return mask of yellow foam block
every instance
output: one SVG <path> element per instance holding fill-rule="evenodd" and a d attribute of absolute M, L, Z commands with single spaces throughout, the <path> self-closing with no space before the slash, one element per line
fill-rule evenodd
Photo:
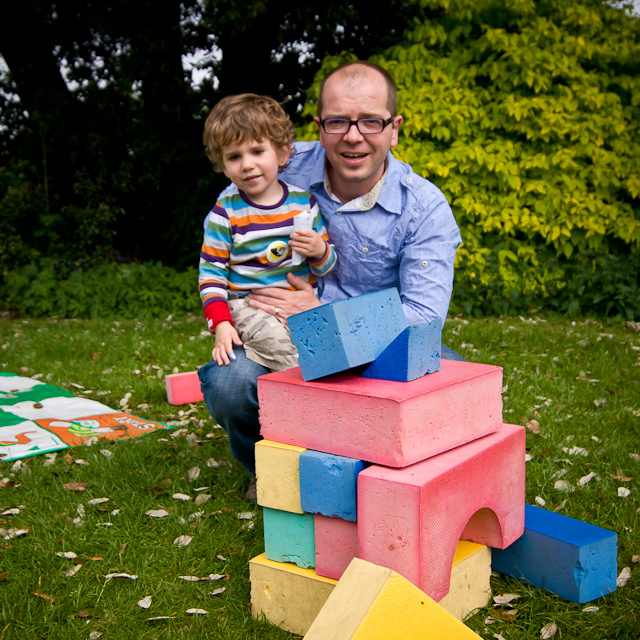
<path fill-rule="evenodd" d="M 251 613 L 255 618 L 262 614 L 270 622 L 286 630 L 299 635 L 304 635 L 307 631 L 327 600 L 338 581 L 317 575 L 313 569 L 303 569 L 293 564 L 276 562 L 267 559 L 264 553 L 250 560 L 251 602 Z"/>
<path fill-rule="evenodd" d="M 414 585 L 394 571 L 354 557 L 305 636 L 305 640 L 412 640 L 420 639 L 433 640 L 471 640 L 480 637 Z"/>
<path fill-rule="evenodd" d="M 299 447 L 266 440 L 262 440 L 256 443 L 255 450 L 257 489 L 257 499 L 260 506 L 296 513 L 302 513 L 299 480 L 299 457 L 306 449 Z"/>
<path fill-rule="evenodd" d="M 491 601 L 490 577 L 491 573 L 491 551 L 490 547 L 472 542 L 461 540 L 458 544 L 454 557 L 450 583 L 450 589 L 447 595 L 437 603 L 461 621 L 465 619 L 476 609 L 487 606 Z"/>

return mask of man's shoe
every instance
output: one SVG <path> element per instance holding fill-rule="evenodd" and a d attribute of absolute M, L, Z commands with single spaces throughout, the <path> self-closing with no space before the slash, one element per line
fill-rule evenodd
<path fill-rule="evenodd" d="M 250 479 L 250 483 L 248 488 L 245 494 L 245 500 L 252 502 L 257 503 L 257 495 L 256 474 L 252 474 Z"/>

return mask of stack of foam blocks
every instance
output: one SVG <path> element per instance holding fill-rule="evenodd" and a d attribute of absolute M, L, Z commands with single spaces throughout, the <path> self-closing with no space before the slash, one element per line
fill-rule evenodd
<path fill-rule="evenodd" d="M 265 553 L 250 561 L 252 613 L 296 634 L 322 638 L 334 624 L 343 626 L 348 613 L 357 618 L 349 638 L 368 637 L 355 632 L 365 613 L 379 610 L 371 604 L 387 589 L 400 589 L 406 602 L 420 602 L 422 606 L 403 610 L 401 618 L 432 619 L 434 628 L 448 629 L 446 638 L 476 636 L 459 621 L 490 602 L 491 549 L 500 550 L 500 570 L 548 589 L 551 573 L 567 583 L 551 591 L 580 603 L 615 590 L 616 534 L 525 505 L 525 428 L 502 423 L 502 369 L 496 366 L 440 359 L 440 326 L 407 327 L 397 291 L 390 290 L 322 306 L 289 319 L 290 330 L 300 356 L 300 368 L 264 375 L 258 382 L 262 441 L 256 445 L 257 501 L 264 509 Z M 442 614 L 459 626 L 454 633 L 442 620 Z M 401 625 L 404 635 L 383 634 L 386 638 L 406 637 L 406 620 Z M 406 588 L 415 589 L 419 596 L 408 597 Z M 383 610 L 394 600 L 386 595 Z M 350 602 L 337 621 L 333 618 Z"/>

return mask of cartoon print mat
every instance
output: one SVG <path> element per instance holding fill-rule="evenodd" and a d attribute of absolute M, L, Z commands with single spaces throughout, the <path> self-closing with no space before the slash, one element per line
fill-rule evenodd
<path fill-rule="evenodd" d="M 76 397 L 66 390 L 31 379 L 0 371 L 0 461 L 9 461 L 85 444 L 92 437 L 106 438 L 111 440 L 132 438 L 160 429 L 168 429 L 167 425 L 120 412 L 94 400 Z"/>

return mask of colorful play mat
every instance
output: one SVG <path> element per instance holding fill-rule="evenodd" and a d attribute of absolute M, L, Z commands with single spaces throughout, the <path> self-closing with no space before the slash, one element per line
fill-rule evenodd
<path fill-rule="evenodd" d="M 86 443 L 90 438 L 125 439 L 140 436 L 153 430 L 170 428 L 162 423 L 147 420 L 115 410 L 95 400 L 77 397 L 64 389 L 43 383 L 34 379 L 0 372 L 0 461 L 10 461 L 30 456 L 57 451 Z"/>

